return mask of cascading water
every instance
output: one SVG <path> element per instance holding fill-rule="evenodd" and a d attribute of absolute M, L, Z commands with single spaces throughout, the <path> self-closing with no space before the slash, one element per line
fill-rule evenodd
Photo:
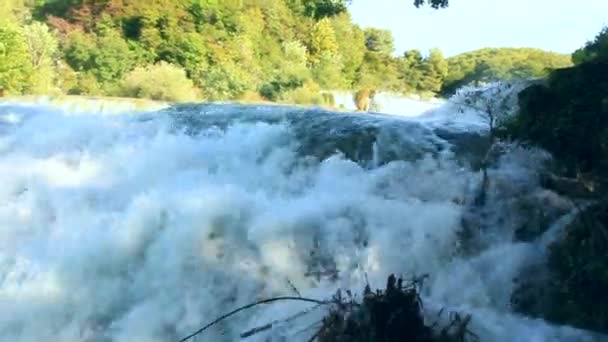
<path fill-rule="evenodd" d="M 477 122 L 448 123 L 430 116 L 409 119 L 378 115 L 354 115 L 276 106 L 184 105 L 158 112 L 115 115 L 66 112 L 41 106 L 0 105 L 0 331 L 2 341 L 176 341 L 223 313 L 260 298 L 293 294 L 293 285 L 306 297 L 329 298 L 339 288 L 362 289 L 367 276 L 373 287 L 382 287 L 388 274 L 430 275 L 422 294 L 430 318 L 442 308 L 473 314 L 471 329 L 484 341 L 590 341 L 602 339 L 590 333 L 519 316 L 510 310 L 509 299 L 520 270 L 543 263 L 545 245 L 539 241 L 513 242 L 514 228 L 527 219 L 517 212 L 520 198 L 547 200 L 537 181 L 540 153 L 509 146 L 489 171 L 491 182 L 483 209 L 472 204 L 481 182 L 481 173 L 471 169 L 461 151 L 484 140 Z M 288 302 L 247 311 L 203 333 L 199 341 L 236 341 L 242 332 L 305 309 L 308 304 Z M 308 341 L 324 311 L 319 310 L 249 338 L 253 341 Z M 464 227 L 476 227 L 468 238 L 463 238 Z M 437 113 L 451 110 L 447 105 Z"/>

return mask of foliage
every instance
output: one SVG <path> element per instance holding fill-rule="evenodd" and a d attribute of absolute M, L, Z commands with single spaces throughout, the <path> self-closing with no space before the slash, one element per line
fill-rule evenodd
<path fill-rule="evenodd" d="M 30 89 L 30 93 L 39 94 L 48 94 L 54 92 L 56 82 L 57 70 L 55 63 L 57 59 L 58 49 L 58 42 L 55 36 L 49 30 L 46 24 L 38 22 L 34 22 L 24 27 L 24 37 L 27 45 L 32 67 L 32 73 L 30 81 L 31 85 Z"/>
<path fill-rule="evenodd" d="M 449 0 L 414 0 L 414 4 L 417 8 L 418 7 L 425 5 L 427 3 L 433 8 L 437 9 L 447 7 L 449 4 Z"/>
<path fill-rule="evenodd" d="M 368 51 L 370 51 L 382 54 L 389 55 L 393 52 L 394 48 L 394 39 L 391 32 L 389 30 L 374 28 L 368 28 L 364 30 L 365 38 L 365 45 Z"/>
<path fill-rule="evenodd" d="M 304 9 L 304 13 L 308 16 L 318 19 L 337 15 L 347 10 L 347 6 L 350 2 L 350 0 L 303 0 L 302 2 Z"/>
<path fill-rule="evenodd" d="M 405 52 L 401 59 L 398 68 L 398 76 L 403 84 L 405 85 L 405 91 L 411 93 L 417 92 L 417 90 L 422 89 L 424 59 L 421 52 L 418 50 L 410 50 Z"/>
<path fill-rule="evenodd" d="M 343 65 L 340 56 L 337 54 L 325 51 L 318 56 L 312 67 L 312 73 L 315 79 L 322 88 L 327 89 L 341 89 L 345 88 L 345 81 L 342 73 Z"/>
<path fill-rule="evenodd" d="M 448 73 L 448 64 L 444 58 L 440 50 L 436 48 L 430 50 L 429 56 L 422 64 L 422 77 L 419 82 L 418 89 L 421 90 L 425 90 L 433 92 L 440 92 L 442 84 Z"/>
<path fill-rule="evenodd" d="M 20 24 L 24 22 L 30 15 L 30 10 L 27 5 L 28 0 L 0 0 L 0 25 L 11 24 Z"/>
<path fill-rule="evenodd" d="M 450 312 L 447 320 L 442 317 L 443 309 L 439 312 L 437 321 L 432 325 L 428 325 L 424 318 L 422 300 L 419 293 L 426 275 L 407 282 L 390 274 L 387 280 L 386 289 L 373 292 L 369 284 L 365 287 L 361 302 L 348 289 L 343 296 L 341 289 L 329 300 L 320 300 L 301 296 L 297 289 L 291 285 L 297 296 L 284 296 L 261 299 L 235 309 L 216 318 L 202 327 L 179 340 L 179 342 L 186 342 L 201 336 L 209 329 L 233 317 L 239 313 L 259 306 L 288 301 L 305 303 L 314 305 L 292 315 L 250 329 L 240 334 L 242 340 L 270 330 L 276 327 L 303 317 L 315 310 L 324 307 L 328 311 L 323 320 L 299 332 L 302 333 L 320 323 L 321 327 L 309 337 L 308 341 L 329 342 L 343 341 L 366 342 L 386 341 L 441 342 L 457 342 L 479 341 L 477 335 L 469 330 L 472 315 L 462 315 L 457 312 Z M 440 324 L 442 319 L 446 324 Z"/>
<path fill-rule="evenodd" d="M 28 49 L 23 32 L 18 27 L 11 25 L 0 25 L 0 87 L 9 93 L 21 93 L 27 90 L 30 84 L 30 78 L 32 71 L 32 65 Z"/>
<path fill-rule="evenodd" d="M 533 85 L 520 93 L 519 98 L 520 114 L 510 127 L 513 137 L 539 145 L 553 154 L 563 168 L 563 172 L 570 177 L 586 173 L 601 175 L 608 170 L 608 84 L 608 61 L 597 60 L 573 67 L 554 71 L 549 78 L 546 85 L 542 84 Z"/>
<path fill-rule="evenodd" d="M 608 63 L 606 47 L 608 33 L 605 28 L 593 42 L 589 42 L 572 55 L 576 66 L 552 71 L 546 82 L 539 82 L 519 93 L 520 114 L 507 126 L 512 137 L 522 141 L 540 146 L 552 153 L 558 166 L 549 184 L 569 197 L 587 197 L 595 200 L 586 208 L 580 208 L 576 219 L 566 227 L 564 237 L 550 246 L 548 265 L 550 273 L 539 279 L 522 283 L 514 293 L 512 299 L 515 308 L 519 311 L 532 316 L 544 318 L 558 324 L 567 324 L 586 329 L 608 332 L 608 305 L 604 293 L 608 283 L 608 229 L 608 204 L 606 200 L 606 183 L 605 175 L 608 169 Z"/>
<path fill-rule="evenodd" d="M 146 98 L 155 100 L 183 102 L 196 100 L 198 96 L 198 92 L 191 80 L 187 78 L 185 71 L 179 67 L 165 62 L 160 63 L 143 67 L 138 67 L 128 73 L 122 82 L 119 95 L 124 96 L 140 98 Z"/>
<path fill-rule="evenodd" d="M 400 341 L 427 342 L 478 341 L 477 336 L 468 329 L 471 317 L 453 313 L 449 323 L 445 327 L 430 326 L 425 322 L 422 310 L 423 306 L 419 293 L 419 288 L 423 278 L 407 282 L 390 275 L 385 290 L 372 291 L 369 285 L 365 287 L 362 300 L 360 303 L 347 291 L 347 297 L 343 297 L 341 291 L 337 293 L 333 300 L 341 304 L 333 306 L 323 320 L 320 328 L 310 341 L 329 342 L 340 341 L 367 342 L 384 341 L 393 342 Z"/>
<path fill-rule="evenodd" d="M 531 48 L 486 48 L 447 58 L 449 71 L 442 87 L 442 93 L 451 94 L 461 87 L 468 84 L 479 85 L 496 81 L 506 81 L 516 79 L 526 79 L 547 76 L 552 69 L 567 67 L 572 65 L 570 56 Z"/>
<path fill-rule="evenodd" d="M 319 85 L 311 81 L 307 81 L 309 82 L 304 83 L 301 87 L 295 88 L 285 92 L 280 98 L 280 102 L 290 103 L 295 104 L 308 104 L 328 106 L 332 106 L 332 99 L 328 97 L 323 95 L 320 91 Z"/>
<path fill-rule="evenodd" d="M 322 19 L 315 24 L 311 33 L 311 45 L 310 43 L 312 60 L 314 61 L 320 54 L 324 53 L 328 53 L 333 54 L 337 53 L 338 47 L 334 30 L 329 19 Z"/>
<path fill-rule="evenodd" d="M 0 0 L 0 23 L 8 22 L 22 34 L 29 34 L 31 68 L 19 72 L 25 77 L 12 92 L 49 93 L 61 91 L 73 94 L 110 95 L 119 91 L 124 77 L 132 70 L 163 62 L 171 64 L 185 70 L 187 76 L 208 100 L 236 100 L 257 92 L 263 98 L 274 101 L 284 101 L 288 98 L 309 99 L 318 103 L 321 94 L 306 94 L 316 88 L 350 90 L 366 88 L 382 91 L 435 95 L 444 89 L 480 79 L 506 78 L 516 73 L 521 76 L 541 74 L 552 63 L 536 62 L 532 65 L 524 58 L 508 72 L 502 72 L 502 62 L 471 62 L 468 57 L 452 71 L 453 63 L 448 62 L 447 76 L 445 59 L 437 48 L 424 55 L 416 51 L 409 51 L 401 56 L 394 56 L 394 39 L 389 31 L 375 28 L 362 29 L 354 23 L 347 9 L 350 0 L 282 0 L 260 1 L 178 0 L 75 0 L 65 1 L 43 0 Z M 434 7 L 445 5 L 441 1 L 431 0 L 430 5 Z M 305 88 L 305 84 L 314 84 L 318 86 Z M 15 79 L 14 75 L 1 77 Z M 417 5 L 430 2 L 417 1 Z"/>
<path fill-rule="evenodd" d="M 608 59 L 608 27 L 604 27 L 600 33 L 596 36 L 594 40 L 586 43 L 585 46 L 575 51 L 572 56 L 573 62 L 576 64 L 592 61 L 598 59 Z"/>
<path fill-rule="evenodd" d="M 343 68 L 342 72 L 346 87 L 351 90 L 356 80 L 359 69 L 363 61 L 366 50 L 365 45 L 365 38 L 364 31 L 357 26 L 352 24 L 352 19 L 348 13 L 344 13 L 331 19 L 331 23 L 336 39 L 338 47 L 337 52 L 341 59 Z"/>

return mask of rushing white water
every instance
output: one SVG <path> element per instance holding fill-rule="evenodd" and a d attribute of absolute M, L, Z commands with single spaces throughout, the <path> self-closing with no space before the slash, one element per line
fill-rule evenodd
<path fill-rule="evenodd" d="M 491 172 L 494 181 L 484 222 L 497 222 L 477 240 L 484 242 L 476 253 L 464 254 L 459 233 L 481 176 L 456 160 L 449 143 L 420 124 L 378 116 L 358 116 L 274 107 L 250 107 L 223 105 L 185 107 L 176 112 L 126 115 L 78 114 L 36 106 L 0 106 L 0 341 L 175 341 L 229 310 L 263 297 L 294 294 L 290 281 L 305 297 L 328 298 L 339 288 L 362 289 L 366 272 L 374 287 L 382 287 L 387 274 L 430 274 L 423 295 L 430 316 L 442 307 L 473 314 L 472 328 L 483 341 L 592 341 L 588 333 L 514 315 L 509 308 L 509 297 L 519 270 L 544 259 L 540 243 L 512 243 L 512 227 L 517 224 L 508 198 L 537 193 L 535 153 L 516 149 L 506 154 Z M 200 341 L 235 341 L 243 331 L 285 317 L 308 306 L 301 303 L 283 303 L 247 311 L 202 334 Z M 248 339 L 254 341 L 308 341 L 323 311 L 319 310 Z M 376 129 L 373 141 L 354 139 L 371 128 Z M 373 157 L 350 160 L 350 155 L 365 155 L 372 150 Z M 412 154 L 404 157 L 397 154 L 403 150 Z"/>

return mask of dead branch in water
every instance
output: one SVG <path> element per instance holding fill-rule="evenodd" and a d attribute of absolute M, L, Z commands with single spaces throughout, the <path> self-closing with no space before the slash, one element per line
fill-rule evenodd
<path fill-rule="evenodd" d="M 330 301 L 317 300 L 309 298 L 301 297 L 285 296 L 283 297 L 276 297 L 258 301 L 249 304 L 238 308 L 232 311 L 221 316 L 189 335 L 178 341 L 181 342 L 185 342 L 202 333 L 206 330 L 215 325 L 240 312 L 260 305 L 269 304 L 280 301 L 298 301 L 307 302 L 320 305 L 326 305 L 334 303 Z"/>
<path fill-rule="evenodd" d="M 184 342 L 202 333 L 206 330 L 240 312 L 261 305 L 284 301 L 297 301 L 317 304 L 287 318 L 274 321 L 248 330 L 239 335 L 243 339 L 271 329 L 277 325 L 295 320 L 325 305 L 331 305 L 323 320 L 315 323 L 299 333 L 306 331 L 320 323 L 321 327 L 312 333 L 309 341 L 330 342 L 344 341 L 363 342 L 394 342 L 406 340 L 413 342 L 453 342 L 478 341 L 478 337 L 468 329 L 472 315 L 461 315 L 457 313 L 450 313 L 448 326 L 438 327 L 439 320 L 430 326 L 425 324 L 422 301 L 419 292 L 427 276 L 417 277 L 406 283 L 391 274 L 387 281 L 386 289 L 372 292 L 369 282 L 365 287 L 362 300 L 357 302 L 351 291 L 338 290 L 331 300 L 320 300 L 303 297 L 288 296 L 265 299 L 238 308 L 219 317 L 178 342 Z M 443 308 L 438 315 L 439 318 L 444 312 Z"/>

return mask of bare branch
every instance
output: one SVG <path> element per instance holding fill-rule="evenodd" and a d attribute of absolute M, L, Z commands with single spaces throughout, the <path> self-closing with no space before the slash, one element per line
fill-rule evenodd
<path fill-rule="evenodd" d="M 198 330 L 187 336 L 179 340 L 179 342 L 184 342 L 191 339 L 196 336 L 200 334 L 211 327 L 228 318 L 240 312 L 254 307 L 260 305 L 273 303 L 279 301 L 299 301 L 312 303 L 320 305 L 327 305 L 335 302 L 329 301 L 325 301 L 302 297 L 285 296 L 283 297 L 276 297 L 258 301 L 249 304 L 238 308 L 230 312 L 225 314 L 214 320 Z"/>
<path fill-rule="evenodd" d="M 301 294 L 296 287 L 290 280 L 291 279 L 287 278 L 287 282 L 288 284 L 291 288 L 294 293 L 298 295 L 298 297 L 302 297 Z"/>
<path fill-rule="evenodd" d="M 281 324 L 289 322 L 305 315 L 317 309 L 322 306 L 319 304 L 305 310 L 299 312 L 285 319 L 281 320 L 275 320 L 270 323 L 266 324 L 262 326 L 251 329 L 241 334 L 241 338 L 246 338 L 261 332 L 268 330 L 272 328 L 277 324 Z"/>

